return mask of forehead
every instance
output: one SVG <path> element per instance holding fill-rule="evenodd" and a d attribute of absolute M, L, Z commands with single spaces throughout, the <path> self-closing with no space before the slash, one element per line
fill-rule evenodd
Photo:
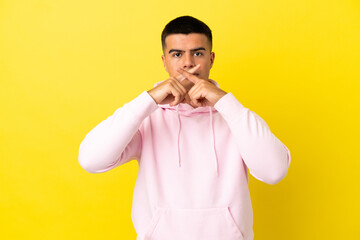
<path fill-rule="evenodd" d="M 188 34 L 174 34 L 168 35 L 165 39 L 166 49 L 179 49 L 183 50 L 192 49 L 196 48 L 203 47 L 207 50 L 209 50 L 210 46 L 210 44 L 205 34 L 195 33 L 192 33 Z"/>

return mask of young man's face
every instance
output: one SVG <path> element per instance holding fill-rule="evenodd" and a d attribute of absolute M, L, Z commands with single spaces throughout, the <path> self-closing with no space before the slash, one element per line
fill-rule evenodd
<path fill-rule="evenodd" d="M 165 43 L 164 54 L 162 58 L 165 69 L 172 78 L 180 74 L 177 71 L 178 68 L 184 68 L 186 71 L 200 63 L 200 68 L 193 74 L 198 76 L 199 78 L 207 80 L 209 77 L 209 73 L 214 61 L 214 53 L 210 51 L 210 43 L 205 34 L 193 33 L 188 34 L 174 34 L 168 35 L 165 39 Z"/>

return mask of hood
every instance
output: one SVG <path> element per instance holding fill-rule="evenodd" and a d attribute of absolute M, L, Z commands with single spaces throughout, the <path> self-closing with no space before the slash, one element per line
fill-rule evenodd
<path fill-rule="evenodd" d="M 193 108 L 192 106 L 186 103 L 181 103 L 175 106 L 171 106 L 168 104 L 158 104 L 158 106 L 164 109 L 166 109 L 170 111 L 177 111 L 178 125 L 177 137 L 176 142 L 177 142 L 178 164 L 179 168 L 181 168 L 181 159 L 180 144 L 181 122 L 180 115 L 186 116 L 190 116 L 200 114 L 208 114 L 209 116 L 209 130 L 211 133 L 212 143 L 209 150 L 213 153 L 213 159 L 216 176 L 218 176 L 218 160 L 216 152 L 215 143 L 215 138 L 213 124 L 213 112 L 217 112 L 217 110 L 213 107 L 209 106 Z M 216 86 L 216 87 L 220 88 L 219 84 L 215 81 L 210 79 L 208 80 Z M 155 87 L 163 81 L 161 81 L 157 83 L 153 86 Z"/>

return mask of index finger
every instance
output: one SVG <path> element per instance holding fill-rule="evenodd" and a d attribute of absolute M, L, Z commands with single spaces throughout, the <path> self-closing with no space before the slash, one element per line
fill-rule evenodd
<path fill-rule="evenodd" d="M 196 84 L 197 81 L 198 83 L 199 78 L 192 74 L 188 71 L 185 70 L 181 68 L 177 69 L 177 71 L 183 76 L 195 84 Z"/>
<path fill-rule="evenodd" d="M 189 70 L 188 69 L 188 73 L 193 74 L 195 71 L 199 69 L 200 65 L 201 64 L 199 64 L 195 66 Z M 182 74 L 179 74 L 179 75 L 175 77 L 179 82 L 183 81 L 186 77 Z"/>

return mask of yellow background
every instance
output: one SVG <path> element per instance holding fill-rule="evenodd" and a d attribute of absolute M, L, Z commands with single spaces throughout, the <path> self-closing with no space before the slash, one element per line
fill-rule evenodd
<path fill-rule="evenodd" d="M 166 23 L 176 17 L 189 14 L 202 20 L 212 28 L 214 39 L 215 63 L 210 75 L 227 92 L 231 91 L 243 105 L 260 115 L 268 124 L 273 132 L 291 151 L 292 162 L 287 177 L 275 185 L 269 185 L 250 177 L 250 189 L 254 212 L 254 226 L 255 240 L 304 239 L 360 239 L 359 149 L 360 3 L 355 0 L 310 0 L 284 1 L 280 0 L 222 1 L 109 1 L 1 0 L 0 5 L 0 230 L 2 239 L 135 239 L 136 235 L 131 219 L 132 195 L 138 168 L 136 160 L 102 174 L 91 174 L 82 169 L 77 160 L 79 144 L 90 130 L 124 104 L 168 77 L 162 66 L 160 35 Z"/>

